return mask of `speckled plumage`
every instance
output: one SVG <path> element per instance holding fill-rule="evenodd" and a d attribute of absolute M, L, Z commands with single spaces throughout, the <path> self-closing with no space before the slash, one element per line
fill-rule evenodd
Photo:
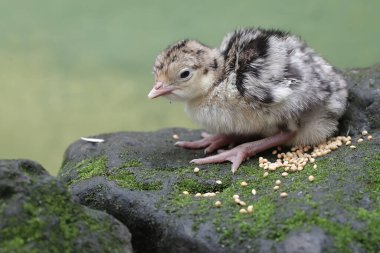
<path fill-rule="evenodd" d="M 272 136 L 282 132 L 294 132 L 293 137 L 287 139 L 283 144 L 318 144 L 333 134 L 337 127 L 339 118 L 345 110 L 347 94 L 346 84 L 343 78 L 335 69 L 297 37 L 287 33 L 275 30 L 251 29 L 240 29 L 226 35 L 219 48 L 211 48 L 193 40 L 184 40 L 171 45 L 157 57 L 154 67 L 155 78 L 163 86 L 167 85 L 171 90 L 163 95 L 172 100 L 184 101 L 186 105 L 186 111 L 193 120 L 213 134 L 240 136 L 260 135 L 264 137 Z M 178 74 L 187 69 L 191 75 L 184 80 Z M 153 91 L 158 92 L 153 89 L 150 95 L 154 97 Z"/>

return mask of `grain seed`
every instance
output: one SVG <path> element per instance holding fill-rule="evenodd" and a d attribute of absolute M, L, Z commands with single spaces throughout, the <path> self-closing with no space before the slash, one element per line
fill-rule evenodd
<path fill-rule="evenodd" d="M 248 185 L 245 181 L 244 181 L 239 184 L 243 187 L 244 187 Z"/>
<path fill-rule="evenodd" d="M 287 177 L 289 174 L 287 172 L 283 172 L 282 175 L 283 177 Z"/>

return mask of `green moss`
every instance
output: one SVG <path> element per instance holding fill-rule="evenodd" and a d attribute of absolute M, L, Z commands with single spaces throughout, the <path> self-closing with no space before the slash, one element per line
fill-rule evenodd
<path fill-rule="evenodd" d="M 140 161 L 136 160 L 130 160 L 126 162 L 120 167 L 122 167 L 126 168 L 131 167 L 141 167 L 142 165 L 142 163 Z"/>
<path fill-rule="evenodd" d="M 334 239 L 333 243 L 335 248 L 334 252 L 353 252 L 348 246 L 353 242 L 360 242 L 363 247 L 368 251 L 365 252 L 376 252 L 379 245 L 380 231 L 380 214 L 379 209 L 373 212 L 369 212 L 366 210 L 361 208 L 358 212 L 358 216 L 369 225 L 359 230 L 355 230 L 348 224 L 341 224 L 329 220 L 320 216 L 317 212 L 309 213 L 302 211 L 298 211 L 293 214 L 292 217 L 285 220 L 281 226 L 271 226 L 271 231 L 268 237 L 269 238 L 277 240 L 281 240 L 285 239 L 287 234 L 291 231 L 299 229 L 307 229 L 313 226 L 317 226 L 321 228 L 331 235 Z"/>
<path fill-rule="evenodd" d="M 181 180 L 175 185 L 175 187 L 178 192 L 187 191 L 194 194 L 197 193 L 205 193 L 210 192 L 223 191 L 223 184 L 218 184 L 214 181 L 208 181 L 200 178 L 198 179 L 190 178 L 186 178 Z"/>
<path fill-rule="evenodd" d="M 91 234 L 95 235 L 99 233 L 109 234 L 112 229 L 111 224 L 88 216 L 80 205 L 72 203 L 71 198 L 68 193 L 58 187 L 56 181 L 52 180 L 34 188 L 32 194 L 21 197 L 18 195 L 13 195 L 14 200 L 21 204 L 22 208 L 17 217 L 7 217 L 5 204 L 0 211 L 0 216 L 5 217 L 0 230 L 0 247 L 3 252 L 71 252 L 78 246 L 82 252 L 86 251 L 86 245 L 81 245 L 77 245 L 77 237 L 82 233 Z M 115 241 L 105 238 L 99 237 L 100 243 L 103 247 L 104 251 L 115 248 L 116 252 L 121 252 L 123 248 L 117 248 L 121 245 Z"/>
<path fill-rule="evenodd" d="M 369 166 L 368 174 L 366 178 L 366 182 L 367 190 L 370 191 L 370 195 L 372 199 L 378 201 L 376 202 L 380 202 L 380 154 L 376 154 L 375 156 L 367 158 L 366 161 L 367 166 Z"/>
<path fill-rule="evenodd" d="M 365 248 L 367 248 L 369 252 L 376 252 L 380 248 L 380 244 L 379 240 L 380 236 L 380 209 L 379 204 L 375 210 L 369 211 L 363 208 L 359 208 L 357 212 L 357 217 L 366 224 L 367 224 L 367 228 L 360 231 L 359 236 L 361 237 L 357 238 L 364 244 Z"/>
<path fill-rule="evenodd" d="M 114 181 L 121 187 L 134 190 L 148 190 L 146 191 L 155 190 L 160 190 L 162 187 L 162 183 L 158 181 L 150 182 L 146 182 L 142 183 L 137 181 L 135 176 L 133 172 L 124 170 L 122 170 L 114 174 L 107 176 L 107 179 Z"/>
<path fill-rule="evenodd" d="M 105 170 L 106 168 L 106 158 L 104 157 L 99 157 L 101 158 L 93 159 L 87 159 L 82 161 L 77 164 L 74 168 L 77 172 L 77 177 L 71 182 L 74 183 L 80 181 L 97 176 L 105 176 L 106 172 Z"/>
<path fill-rule="evenodd" d="M 103 157 L 93 159 L 87 159 L 80 162 L 73 167 L 77 175 L 74 179 L 69 181 L 69 185 L 77 182 L 91 178 L 97 176 L 102 176 L 109 180 L 115 181 L 119 186 L 124 188 L 136 190 L 160 190 L 162 187 L 162 182 L 155 180 L 150 180 L 142 182 L 136 180 L 135 173 L 125 170 L 124 168 L 138 167 L 142 166 L 142 163 L 136 160 L 131 160 L 125 163 L 119 168 L 106 169 L 107 158 Z M 146 173 L 148 178 L 150 173 Z"/>

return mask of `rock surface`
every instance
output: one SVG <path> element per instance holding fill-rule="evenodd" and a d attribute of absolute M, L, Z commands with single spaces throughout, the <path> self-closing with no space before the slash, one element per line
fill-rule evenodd
<path fill-rule="evenodd" d="M 348 106 L 345 115 L 341 118 L 340 134 L 355 134 L 365 129 L 380 129 L 380 63 L 370 68 L 348 70 L 345 74 L 345 78 L 347 81 L 349 89 Z"/>
<path fill-rule="evenodd" d="M 105 213 L 90 209 L 72 201 L 72 197 L 64 186 L 56 179 L 48 175 L 46 171 L 37 163 L 26 160 L 0 160 L 0 252 L 132 252 L 131 241 L 131 236 L 127 228 L 113 217 Z"/>
<path fill-rule="evenodd" d="M 96 209 L 105 210 L 128 226 L 133 235 L 132 243 L 136 252 L 340 252 L 380 252 L 380 77 L 380 65 L 371 68 L 351 70 L 346 73 L 350 88 L 350 102 L 347 112 L 341 120 L 340 132 L 354 134 L 366 129 L 373 135 L 374 139 L 356 143 L 359 136 L 353 138 L 357 149 L 351 149 L 345 145 L 334 152 L 316 160 L 318 168 L 314 169 L 312 165 L 307 165 L 304 170 L 291 174 L 285 178 L 281 177 L 282 170 L 271 172 L 268 177 L 263 177 L 263 169 L 258 166 L 258 156 L 243 164 L 235 176 L 230 173 L 230 164 L 200 166 L 200 173 L 194 173 L 188 162 L 194 158 L 203 157 L 202 151 L 186 150 L 174 147 L 173 133 L 185 140 L 199 139 L 200 131 L 181 129 L 166 129 L 151 133 L 115 133 L 96 136 L 105 139 L 104 143 L 75 142 L 66 151 L 59 178 L 68 185 L 83 204 Z M 239 214 L 240 207 L 231 199 L 235 193 L 248 204 L 254 206 L 254 212 L 250 214 Z M 282 179 L 280 190 L 288 193 L 288 198 L 279 198 L 279 192 L 272 190 L 276 179 Z M 204 194 L 208 192 L 219 192 L 213 197 L 195 197 L 196 193 Z M 261 155 L 275 162 L 275 156 L 268 152 Z M 217 199 L 223 203 L 220 208 L 213 207 Z M 312 174 L 317 179 L 311 184 L 307 179 Z M 248 182 L 247 188 L 239 186 L 242 181 Z M 256 196 L 251 193 L 253 187 L 257 192 Z M 218 184 L 215 180 L 221 180 L 223 184 Z"/>

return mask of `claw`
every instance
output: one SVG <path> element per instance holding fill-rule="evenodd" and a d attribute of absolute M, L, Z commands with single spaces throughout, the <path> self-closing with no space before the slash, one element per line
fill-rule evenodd
<path fill-rule="evenodd" d="M 181 146 L 182 145 L 184 141 L 178 141 L 174 143 L 174 146 Z"/>
<path fill-rule="evenodd" d="M 206 132 L 202 132 L 201 135 L 202 138 L 208 138 L 212 136 L 212 135 Z"/>

